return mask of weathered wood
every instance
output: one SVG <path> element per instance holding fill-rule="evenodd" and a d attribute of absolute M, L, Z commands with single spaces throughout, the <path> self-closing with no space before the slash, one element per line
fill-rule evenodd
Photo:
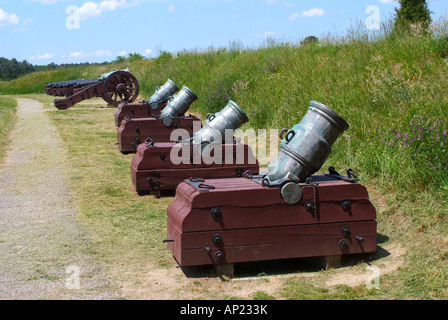
<path fill-rule="evenodd" d="M 179 184 L 189 177 L 194 177 L 198 176 L 206 178 L 215 177 L 219 178 L 240 177 L 242 172 L 243 172 L 247 169 L 251 169 L 256 172 L 256 165 L 230 165 L 225 167 L 195 168 L 188 169 L 182 168 L 138 171 L 131 169 L 131 178 L 136 191 L 168 190 L 175 190 Z"/>
<path fill-rule="evenodd" d="M 193 116 L 188 117 L 174 118 L 172 126 L 165 126 L 161 119 L 151 118 L 124 119 L 117 130 L 118 150 L 124 153 L 131 153 L 136 152 L 139 144 L 144 143 L 147 138 L 151 138 L 156 142 L 166 142 L 175 141 L 179 138 L 175 134 L 171 135 L 175 129 L 184 129 L 191 137 L 193 134 L 193 123 L 201 124 L 201 120 Z"/>
<path fill-rule="evenodd" d="M 233 166 L 237 167 L 242 165 L 253 164 L 257 170 L 254 174 L 258 173 L 258 162 L 253 153 L 252 149 L 247 144 L 237 143 L 221 144 L 216 146 L 215 151 L 211 156 L 201 156 L 198 150 L 199 146 L 195 147 L 174 142 L 156 142 L 153 144 L 141 144 L 137 147 L 137 151 L 131 162 L 131 166 L 138 171 L 160 169 L 182 169 L 205 168 L 215 167 L 214 168 Z M 173 155 L 176 159 L 171 159 Z"/>
<path fill-rule="evenodd" d="M 224 144 L 220 146 L 223 155 L 230 154 L 231 159 L 217 163 L 213 162 L 212 159 L 198 157 L 197 161 L 193 161 L 188 157 L 187 163 L 174 164 L 171 158 L 171 152 L 179 145 L 174 143 L 155 143 L 151 145 L 147 144 L 142 144 L 138 146 L 136 155 L 133 158 L 131 164 L 131 178 L 137 192 L 157 190 L 175 190 L 182 181 L 191 177 L 198 177 L 206 179 L 211 178 L 220 178 L 241 177 L 248 170 L 258 175 L 259 167 L 258 162 L 254 156 L 251 149 L 248 145 L 236 143 L 232 144 Z M 242 152 L 242 161 L 236 161 L 237 159 L 233 157 L 233 152 L 237 150 Z M 194 154 L 193 147 L 187 146 L 190 155 Z"/>
<path fill-rule="evenodd" d="M 368 236 L 374 234 L 376 230 L 376 221 L 366 221 L 348 222 L 346 225 L 345 222 L 316 224 L 308 224 L 289 226 L 281 226 L 257 228 L 233 229 L 228 229 L 198 232 L 187 232 L 183 231 L 181 235 L 182 249 L 187 250 L 206 247 L 229 247 L 260 244 L 268 244 L 300 242 L 309 242 L 318 241 L 323 238 L 334 238 L 338 239 L 343 238 L 341 231 L 342 227 L 349 226 L 352 235 L 351 240 L 356 236 Z M 220 240 L 215 243 L 216 241 L 215 236 Z"/>
<path fill-rule="evenodd" d="M 360 200 L 352 203 L 352 211 L 344 211 L 337 202 L 320 202 L 320 215 L 315 215 L 307 211 L 304 206 L 304 202 L 302 201 L 295 205 L 290 205 L 285 203 L 281 204 L 256 207 L 252 206 L 243 207 L 229 206 L 220 207 L 221 214 L 217 219 L 211 216 L 211 208 L 193 209 L 185 203 L 178 204 L 171 202 L 168 208 L 168 215 L 177 226 L 185 232 L 194 232 L 212 230 L 237 229 L 250 227 L 257 228 L 268 227 L 274 225 L 281 226 L 311 224 L 316 223 L 328 223 L 350 221 L 357 221 L 374 220 L 376 217 L 376 211 L 372 204 L 367 200 Z"/>
<path fill-rule="evenodd" d="M 340 232 L 341 228 L 345 226 L 352 228 L 353 224 L 349 222 L 318 225 L 310 225 L 300 226 L 298 230 L 306 234 L 307 230 L 314 232 L 312 235 L 304 236 L 300 240 L 300 233 L 296 241 L 281 241 L 288 233 L 278 235 L 279 239 L 273 243 L 263 241 L 260 243 L 247 242 L 247 244 L 231 246 L 226 245 L 209 247 L 205 246 L 193 249 L 183 249 L 183 240 L 190 235 L 182 234 L 171 227 L 167 236 L 175 241 L 167 244 L 180 265 L 185 266 L 256 261 L 293 258 L 325 256 L 352 254 L 371 252 L 376 251 L 376 226 L 375 222 L 367 221 L 369 222 L 359 222 L 360 229 L 365 229 L 349 238 L 344 237 Z M 239 234 L 232 237 L 238 237 L 243 244 L 247 238 L 246 233 L 250 231 L 257 232 L 251 229 L 243 230 L 238 230 Z M 347 241 L 347 247 L 340 248 L 339 243 L 342 239 Z M 221 253 L 221 260 L 216 258 L 216 253 Z M 362 241 L 357 240 L 356 236 L 364 237 Z M 262 238 L 262 233 L 258 236 Z M 223 238 L 227 235 L 224 233 Z"/>
<path fill-rule="evenodd" d="M 306 257 L 328 257 L 349 254 L 372 252 L 376 251 L 376 210 L 369 200 L 366 188 L 359 183 L 349 182 L 326 176 L 314 175 L 312 180 L 318 182 L 317 191 L 312 185 L 302 184 L 303 199 L 293 206 L 282 200 L 279 188 L 271 188 L 265 187 L 251 179 L 239 178 L 217 179 L 207 179 L 202 183 L 215 186 L 207 190 L 199 191 L 198 186 L 187 181 L 182 182 L 176 189 L 176 196 L 167 208 L 167 237 L 173 241 L 167 244 L 180 266 L 202 265 Z M 318 203 L 318 211 L 307 211 L 305 205 L 308 201 Z M 352 205 L 348 208 L 343 205 L 343 201 L 348 201 Z M 314 199 L 316 190 L 319 198 Z"/>
<path fill-rule="evenodd" d="M 250 179 L 240 178 L 230 178 L 228 179 L 207 179 L 204 183 L 208 185 L 212 185 L 216 188 L 211 191 L 214 197 L 210 197 L 206 192 L 201 192 L 185 182 L 179 185 L 177 189 L 176 197 L 181 198 L 187 198 L 192 208 L 206 208 L 229 205 L 239 207 L 255 206 L 259 207 L 281 203 L 285 203 L 281 196 L 278 188 L 267 188 L 256 182 Z M 319 200 L 323 202 L 343 200 L 369 200 L 367 189 L 359 183 L 352 183 L 325 176 L 311 176 L 316 178 L 319 177 L 318 192 Z M 302 185 L 303 195 L 303 200 L 310 201 L 314 198 L 314 188 L 310 185 Z"/>
<path fill-rule="evenodd" d="M 114 121 L 116 126 L 119 127 L 123 119 L 127 116 L 134 118 L 145 118 L 154 117 L 160 114 L 162 110 L 167 106 L 167 102 L 163 103 L 153 103 L 141 102 L 139 103 L 122 103 L 118 106 L 116 111 L 114 115 Z"/>
<path fill-rule="evenodd" d="M 88 99 L 102 96 L 104 92 L 104 86 L 103 82 L 98 82 L 100 83 L 90 85 L 85 87 L 81 90 L 65 98 L 61 99 L 55 99 L 54 102 L 55 107 L 61 110 L 66 109 L 82 101 Z"/>

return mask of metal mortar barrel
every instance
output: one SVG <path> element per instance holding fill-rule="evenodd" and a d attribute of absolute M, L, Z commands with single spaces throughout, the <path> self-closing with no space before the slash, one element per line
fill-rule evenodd
<path fill-rule="evenodd" d="M 183 116 L 188 110 L 192 103 L 196 101 L 198 98 L 190 89 L 185 86 L 183 86 L 179 93 L 171 98 L 165 108 L 161 112 L 160 119 L 169 119 Z"/>
<path fill-rule="evenodd" d="M 270 184 L 277 183 L 285 179 L 291 179 L 297 182 L 305 182 L 307 178 L 319 170 L 331 153 L 332 145 L 343 132 L 350 127 L 345 120 L 335 112 L 326 106 L 316 101 L 311 101 L 307 112 L 299 124 L 294 125 L 290 130 L 283 129 L 281 135 L 282 139 L 277 157 L 268 166 L 268 173 L 266 177 Z"/>
<path fill-rule="evenodd" d="M 225 135 L 227 129 L 235 130 L 250 120 L 244 112 L 234 101 L 230 100 L 226 106 L 219 112 L 215 114 L 208 114 L 206 123 L 204 125 L 199 131 L 194 134 L 193 139 L 193 143 L 196 144 L 212 143 L 233 142 L 233 134 L 228 136 Z"/>
<path fill-rule="evenodd" d="M 163 86 L 157 87 L 155 93 L 149 98 L 148 102 L 150 103 L 158 101 L 167 101 L 169 97 L 179 90 L 179 89 L 176 85 L 172 80 L 168 79 L 168 80 Z"/>

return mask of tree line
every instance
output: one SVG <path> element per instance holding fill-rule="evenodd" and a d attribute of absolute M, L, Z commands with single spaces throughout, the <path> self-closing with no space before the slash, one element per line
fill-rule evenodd
<path fill-rule="evenodd" d="M 0 81 L 9 81 L 17 78 L 23 75 L 28 74 L 33 72 L 44 71 L 50 71 L 63 68 L 68 68 L 84 66 L 108 64 L 108 62 L 98 63 L 89 63 L 89 62 L 73 64 L 59 64 L 51 63 L 47 65 L 34 65 L 28 62 L 27 60 L 19 61 L 15 58 L 9 59 L 2 57 L 0 57 Z"/>
<path fill-rule="evenodd" d="M 35 66 L 34 66 L 25 60 L 20 62 L 14 58 L 10 60 L 4 57 L 0 57 L 0 80 L 6 81 L 14 79 L 22 75 L 30 73 L 35 71 Z"/>

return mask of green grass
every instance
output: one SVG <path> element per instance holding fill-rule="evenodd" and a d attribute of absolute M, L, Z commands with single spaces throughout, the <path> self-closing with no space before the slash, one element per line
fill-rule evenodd
<path fill-rule="evenodd" d="M 8 134 L 13 127 L 15 122 L 15 118 L 16 106 L 17 104 L 15 98 L 5 97 L 0 97 L 0 162 L 2 162 L 6 152 L 9 142 Z"/>
<path fill-rule="evenodd" d="M 339 286 L 328 288 L 324 282 L 309 283 L 306 277 L 285 283 L 280 293 L 275 296 L 260 289 L 253 296 L 258 299 L 446 299 L 448 295 L 448 223 L 447 219 L 448 207 L 448 154 L 447 41 L 447 33 L 443 22 L 433 26 L 438 31 L 428 36 L 394 35 L 380 34 L 370 39 L 362 30 L 349 30 L 346 37 L 321 39 L 321 43 L 303 46 L 292 43 L 272 43 L 264 48 L 242 49 L 236 45 L 228 48 L 212 48 L 202 51 L 184 51 L 173 54 L 164 53 L 158 59 L 140 60 L 127 66 L 125 61 L 117 65 L 117 69 L 128 68 L 139 80 L 142 97 L 149 98 L 156 87 L 171 79 L 179 86 L 186 85 L 198 95 L 199 100 L 193 104 L 192 111 L 203 117 L 210 112 L 218 112 L 231 99 L 246 111 L 251 121 L 242 128 L 288 129 L 301 120 L 311 100 L 317 100 L 339 113 L 351 126 L 339 139 L 322 171 L 330 165 L 341 171 L 350 167 L 367 187 L 378 210 L 378 231 L 381 239 L 380 248 L 398 244 L 404 248 L 404 262 L 396 271 L 381 275 L 381 290 L 369 290 L 363 285 L 355 287 Z M 50 114 L 67 146 L 72 168 L 68 169 L 73 198 L 85 223 L 90 226 L 99 254 L 110 264 L 131 264 L 126 272 L 132 272 L 131 267 L 143 268 L 145 262 L 156 268 L 173 268 L 172 260 L 161 240 L 165 235 L 165 213 L 170 197 L 156 201 L 150 197 L 138 197 L 132 189 L 129 164 L 132 156 L 120 154 L 115 148 L 116 130 L 113 125 L 113 110 L 89 106 Z M 41 73 L 22 78 L 10 83 L 0 83 L 0 93 L 42 93 L 45 82 L 67 80 L 69 73 L 49 74 Z M 72 77 L 88 77 L 109 71 L 96 68 L 72 70 Z M 381 262 L 381 255 L 370 255 L 370 263 Z M 47 103 L 46 109 L 52 110 L 51 99 L 35 97 Z"/>

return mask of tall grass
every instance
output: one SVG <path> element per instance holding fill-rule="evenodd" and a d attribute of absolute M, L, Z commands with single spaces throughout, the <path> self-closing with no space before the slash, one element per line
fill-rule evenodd
<path fill-rule="evenodd" d="M 321 39 L 321 43 L 302 46 L 291 43 L 273 43 L 257 49 L 245 50 L 230 48 L 212 48 L 202 51 L 185 51 L 172 55 L 164 55 L 150 62 L 141 78 L 143 85 L 143 94 L 150 95 L 155 87 L 170 78 L 175 82 L 190 87 L 200 98 L 191 108 L 203 115 L 220 110 L 230 98 L 241 106 L 249 116 L 251 122 L 245 127 L 279 129 L 292 126 L 300 121 L 312 99 L 322 102 L 343 116 L 351 127 L 337 143 L 329 161 L 341 167 L 354 167 L 364 178 L 378 178 L 383 184 L 396 190 L 420 190 L 428 188 L 433 192 L 447 191 L 447 169 L 444 163 L 448 159 L 446 143 L 447 118 L 448 114 L 446 91 L 448 65 L 445 58 L 448 33 L 442 22 L 432 26 L 436 32 L 427 35 L 397 34 L 391 32 L 391 24 L 385 24 L 380 32 L 370 33 L 359 26 L 349 30 L 345 37 Z M 381 132 L 405 134 L 409 137 L 401 146 L 387 144 Z M 436 124 L 438 133 L 432 136 L 428 134 L 418 136 L 408 124 L 413 123 L 431 132 Z M 429 162 L 425 165 L 424 156 L 433 159 L 438 158 L 437 166 Z"/>
<path fill-rule="evenodd" d="M 429 33 L 401 34 L 392 31 L 393 21 L 385 22 L 379 31 L 371 32 L 360 24 L 356 24 L 343 36 L 327 36 L 320 39 L 320 43 L 306 45 L 269 39 L 260 48 L 246 48 L 238 41 L 231 42 L 228 47 L 216 48 L 211 47 L 204 50 L 184 50 L 176 53 L 162 52 L 157 59 L 127 60 L 104 66 L 83 67 L 31 74 L 7 83 L 0 83 L 0 93 L 43 93 L 45 83 L 70 79 L 96 77 L 113 69 L 128 68 L 138 78 L 143 98 L 151 96 L 156 88 L 170 78 L 179 86 L 186 85 L 198 95 L 199 99 L 192 107 L 192 111 L 204 116 L 208 113 L 220 111 L 231 98 L 248 113 L 250 121 L 244 128 L 280 129 L 290 127 L 299 122 L 306 111 L 308 103 L 312 100 L 322 102 L 340 114 L 350 124 L 350 128 L 337 143 L 329 160 L 334 166 L 352 167 L 366 179 L 377 178 L 382 184 L 395 190 L 429 190 L 436 193 L 447 191 L 447 168 L 444 164 L 448 157 L 446 149 L 446 119 L 448 115 L 446 91 L 448 65 L 446 58 L 448 51 L 448 24 L 445 18 L 433 23 Z M 438 135 L 417 135 L 409 125 L 414 122 L 426 130 L 433 130 L 436 122 Z M 398 146 L 391 140 L 394 133 L 411 137 Z M 424 161 L 438 158 L 434 163 Z"/>
<path fill-rule="evenodd" d="M 12 98 L 6 97 L 0 97 L 0 163 L 2 162 L 4 157 L 6 153 L 7 147 L 9 143 L 8 135 L 14 124 L 16 107 L 16 100 Z"/>

